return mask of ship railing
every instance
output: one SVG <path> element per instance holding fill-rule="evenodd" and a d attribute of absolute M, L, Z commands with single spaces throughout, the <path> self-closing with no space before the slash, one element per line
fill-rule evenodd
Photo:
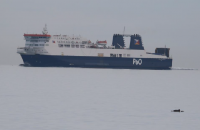
<path fill-rule="evenodd" d="M 16 49 L 29 49 L 31 47 L 19 47 Z"/>
<path fill-rule="evenodd" d="M 16 49 L 25 49 L 25 47 L 19 47 Z"/>
<path fill-rule="evenodd" d="M 27 50 L 25 49 L 30 49 L 27 47 L 18 47 L 17 49 L 17 53 L 23 53 Z"/>

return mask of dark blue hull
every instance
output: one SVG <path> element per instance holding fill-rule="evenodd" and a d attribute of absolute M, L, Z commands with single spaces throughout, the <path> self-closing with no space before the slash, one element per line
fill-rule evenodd
<path fill-rule="evenodd" d="M 167 59 L 147 58 L 130 58 L 110 57 L 98 57 L 78 56 L 61 56 L 43 55 L 21 55 L 25 65 L 33 66 L 38 67 L 78 67 L 97 68 L 120 68 L 139 69 L 170 69 L 172 66 L 172 59 Z"/>

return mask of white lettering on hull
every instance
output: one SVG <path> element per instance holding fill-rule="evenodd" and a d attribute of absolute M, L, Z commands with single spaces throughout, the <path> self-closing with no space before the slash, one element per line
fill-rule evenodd
<path fill-rule="evenodd" d="M 142 59 L 138 59 L 137 61 L 137 59 L 133 59 L 133 65 L 142 65 Z"/>

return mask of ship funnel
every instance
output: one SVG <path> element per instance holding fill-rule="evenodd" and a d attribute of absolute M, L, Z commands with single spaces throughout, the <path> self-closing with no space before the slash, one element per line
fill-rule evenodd
<path fill-rule="evenodd" d="M 142 40 L 140 35 L 138 34 L 134 35 L 136 34 L 132 35 L 131 34 L 130 48 L 131 49 L 144 50 L 144 48 L 142 44 Z"/>
<path fill-rule="evenodd" d="M 112 47 L 113 46 L 115 46 L 116 49 L 124 48 L 125 47 L 123 35 L 118 34 L 114 34 L 113 37 Z"/>

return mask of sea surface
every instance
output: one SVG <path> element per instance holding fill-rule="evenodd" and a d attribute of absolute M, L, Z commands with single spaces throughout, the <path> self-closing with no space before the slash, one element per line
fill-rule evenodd
<path fill-rule="evenodd" d="M 176 68 L 172 70 L 141 70 L 119 69 L 100 69 L 78 68 L 54 68 L 26 67 L 3 65 L 0 68 L 0 130 L 200 130 L 200 70 Z M 175 109 L 180 109 L 184 111 L 180 113 L 170 112 Z"/>

